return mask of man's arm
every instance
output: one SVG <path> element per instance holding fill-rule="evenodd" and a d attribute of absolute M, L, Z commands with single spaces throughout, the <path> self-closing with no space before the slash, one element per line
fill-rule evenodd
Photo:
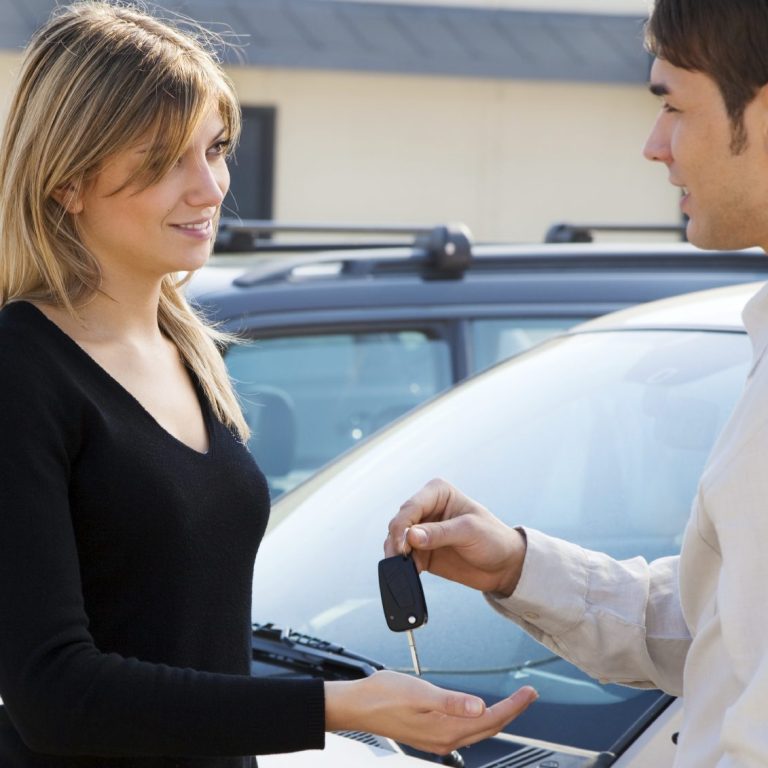
<path fill-rule="evenodd" d="M 656 687 L 678 695 L 682 689 L 682 669 L 691 638 L 681 612 L 677 586 L 677 558 L 665 558 L 649 564 L 641 558 L 622 562 L 532 530 L 510 528 L 483 507 L 443 480 L 433 480 L 406 502 L 391 521 L 384 551 L 390 555 L 410 548 L 419 568 L 485 592 L 492 605 L 544 644 L 601 681 Z"/>
<path fill-rule="evenodd" d="M 691 638 L 681 613 L 678 589 L 678 557 L 667 557 L 648 563 L 642 558 L 618 561 L 602 553 L 591 551 L 532 529 L 525 529 L 528 545 L 520 579 L 512 596 L 485 593 L 491 605 L 549 648 L 600 681 L 662 689 L 675 695 L 682 694 L 682 670 Z"/>

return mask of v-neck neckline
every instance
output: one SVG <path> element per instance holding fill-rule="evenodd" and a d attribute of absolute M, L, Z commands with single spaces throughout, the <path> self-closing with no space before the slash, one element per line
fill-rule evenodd
<path fill-rule="evenodd" d="M 206 397 L 201 388 L 196 375 L 185 365 L 190 376 L 201 412 L 207 436 L 207 451 L 200 451 L 185 442 L 172 433 L 157 420 L 141 402 L 84 348 L 34 304 L 28 301 L 22 300 L 14 303 L 27 305 L 55 334 L 59 338 L 93 370 L 125 399 L 147 420 L 168 439 L 181 448 L 200 458 L 205 458 L 212 455 L 215 441 L 215 432 L 211 410 Z"/>

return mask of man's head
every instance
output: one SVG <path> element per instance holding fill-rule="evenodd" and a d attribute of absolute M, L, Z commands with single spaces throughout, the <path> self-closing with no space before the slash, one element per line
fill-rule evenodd
<path fill-rule="evenodd" d="M 758 245 L 768 248 L 768 46 L 768 0 L 658 0 L 647 27 L 647 47 L 656 57 L 651 73 L 651 92 L 662 98 L 662 109 L 645 146 L 645 157 L 666 164 L 671 183 L 684 189 L 681 210 L 689 216 L 688 237 L 693 243 L 706 248 L 728 249 Z"/>
<path fill-rule="evenodd" d="M 677 67 L 706 74 L 714 80 L 720 91 L 733 128 L 733 151 L 738 152 L 744 148 L 746 140 L 743 121 L 745 107 L 768 81 L 768 0 L 657 0 L 646 28 L 646 46 L 651 53 Z"/>

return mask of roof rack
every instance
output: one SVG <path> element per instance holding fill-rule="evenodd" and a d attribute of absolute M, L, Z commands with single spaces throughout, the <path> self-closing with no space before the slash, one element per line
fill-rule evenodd
<path fill-rule="evenodd" d="M 687 241 L 685 224 L 668 225 L 642 224 L 574 224 L 560 222 L 550 226 L 545 236 L 544 243 L 581 243 L 594 242 L 593 231 L 607 232 L 668 233 L 678 234 L 681 241 Z"/>
<path fill-rule="evenodd" d="M 470 265 L 472 258 L 471 233 L 465 225 L 459 223 L 427 227 L 390 226 L 386 225 L 341 225 L 331 224 L 285 223 L 263 220 L 243 220 L 221 219 L 214 249 L 215 254 L 232 253 L 300 253 L 389 248 L 408 245 L 414 247 L 414 261 L 423 261 L 426 270 L 439 276 L 453 276 L 462 274 Z M 385 235 L 387 240 L 349 239 L 338 241 L 314 240 L 279 242 L 270 238 L 277 233 L 334 235 Z"/>

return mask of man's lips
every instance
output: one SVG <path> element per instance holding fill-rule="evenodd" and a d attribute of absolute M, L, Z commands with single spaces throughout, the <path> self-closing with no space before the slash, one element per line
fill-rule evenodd
<path fill-rule="evenodd" d="M 672 182 L 672 184 L 680 189 L 681 196 L 680 199 L 679 204 L 681 208 L 688 201 L 690 197 L 690 193 L 688 187 L 684 185 L 678 183 Z"/>

